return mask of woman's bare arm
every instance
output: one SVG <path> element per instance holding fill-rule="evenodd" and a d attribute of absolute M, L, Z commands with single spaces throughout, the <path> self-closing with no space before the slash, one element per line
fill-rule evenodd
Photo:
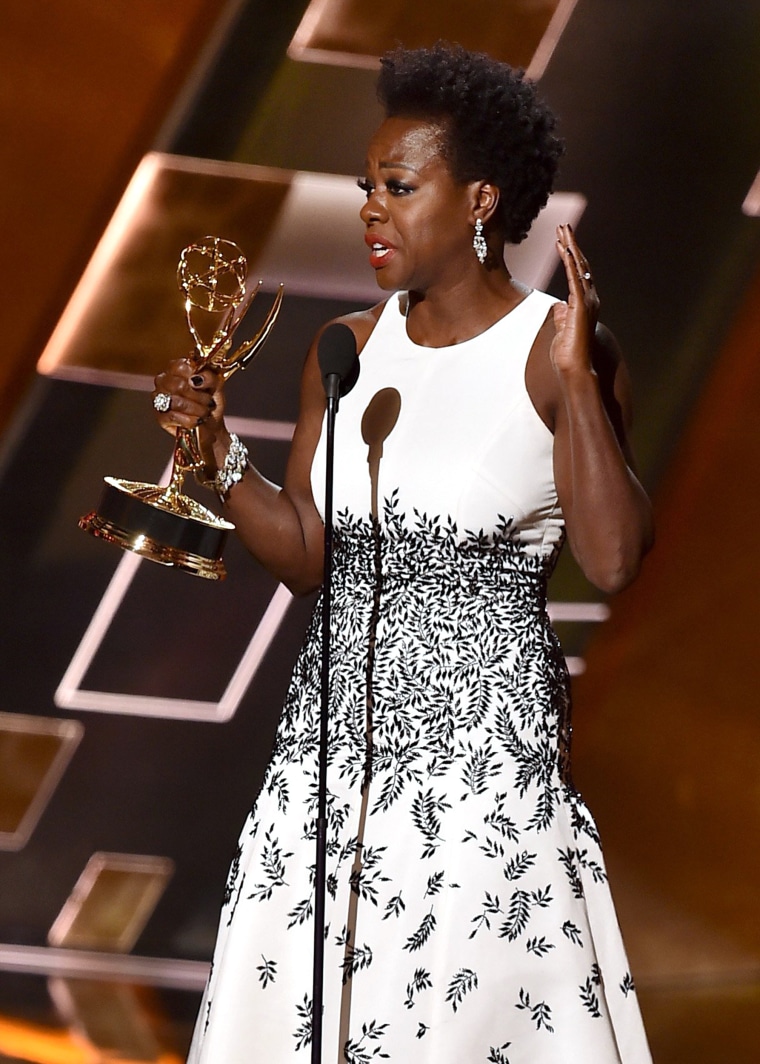
<path fill-rule="evenodd" d="M 606 593 L 619 591 L 633 581 L 654 538 L 651 505 L 635 474 L 628 437 L 631 420 L 630 384 L 622 357 L 610 332 L 597 324 L 598 298 L 587 264 L 569 227 L 561 227 L 558 242 L 568 276 L 569 302 L 557 304 L 543 331 L 544 369 L 534 368 L 532 375 L 536 405 L 549 411 L 554 433 L 554 471 L 559 500 L 564 512 L 570 548 L 588 579 Z"/>

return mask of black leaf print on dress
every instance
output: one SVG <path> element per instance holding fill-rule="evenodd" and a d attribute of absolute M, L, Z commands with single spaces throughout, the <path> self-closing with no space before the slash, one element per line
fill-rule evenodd
<path fill-rule="evenodd" d="M 423 859 L 434 855 L 441 841 L 441 815 L 452 806 L 441 797 L 435 797 L 431 787 L 424 792 L 420 791 L 413 801 L 411 808 L 413 823 L 425 840 L 422 852 Z"/>
<path fill-rule="evenodd" d="M 581 1001 L 592 1017 L 597 1018 L 602 1018 L 599 998 L 594 988 L 594 984 L 590 976 L 584 984 L 579 987 Z"/>
<path fill-rule="evenodd" d="M 447 989 L 446 998 L 447 1003 L 451 1004 L 453 1011 L 456 1012 L 463 1000 L 466 994 L 478 988 L 478 978 L 475 972 L 466 968 L 461 968 L 454 976 L 450 982 Z"/>
<path fill-rule="evenodd" d="M 354 947 L 349 945 L 341 965 L 343 972 L 343 983 L 345 984 L 357 971 L 368 968 L 371 964 L 373 959 L 372 949 L 368 945 Z"/>
<path fill-rule="evenodd" d="M 505 811 L 507 804 L 507 794 L 497 793 L 494 797 L 494 810 L 484 817 L 484 824 L 494 829 L 502 836 L 515 843 L 519 840 L 519 832 L 514 821 Z"/>
<path fill-rule="evenodd" d="M 406 908 L 405 904 L 400 893 L 390 899 L 386 905 L 385 913 L 382 920 L 386 920 L 393 916 L 397 918 L 401 915 Z"/>
<path fill-rule="evenodd" d="M 303 1002 L 296 1005 L 296 1012 L 300 1023 L 293 1035 L 296 1040 L 296 1050 L 299 1050 L 311 1044 L 312 1038 L 312 1000 L 308 995 L 304 995 Z"/>
<path fill-rule="evenodd" d="M 620 986 L 621 991 L 627 998 L 630 993 L 635 992 L 635 983 L 630 972 L 627 972 Z"/>
<path fill-rule="evenodd" d="M 568 919 L 562 926 L 561 930 L 570 941 L 577 945 L 582 947 L 582 939 L 580 929 L 570 921 Z"/>
<path fill-rule="evenodd" d="M 289 801 L 289 791 L 287 778 L 283 770 L 278 770 L 271 775 L 267 787 L 267 793 L 276 795 L 278 807 L 282 813 L 286 813 Z"/>
<path fill-rule="evenodd" d="M 559 849 L 558 852 L 559 859 L 565 870 L 575 899 L 582 899 L 584 896 L 583 887 L 576 861 L 576 855 L 577 851 L 572 848 L 565 850 Z"/>
<path fill-rule="evenodd" d="M 515 890 L 510 900 L 506 920 L 502 923 L 499 934 L 500 937 L 505 937 L 510 941 L 515 941 L 526 930 L 532 907 L 546 908 L 552 903 L 550 884 L 544 888 L 529 892 L 521 889 Z"/>
<path fill-rule="evenodd" d="M 487 1057 L 486 1064 L 510 1064 L 510 1062 L 504 1051 L 510 1047 L 512 1043 L 508 1042 L 498 1047 L 489 1047 L 489 1056 Z"/>
<path fill-rule="evenodd" d="M 228 876 L 222 903 L 226 907 L 230 902 L 237 883 L 240 872 L 240 859 L 242 855 L 242 846 L 238 845 L 232 861 Z"/>
<path fill-rule="evenodd" d="M 358 894 L 361 899 L 370 901 L 377 906 L 378 902 L 379 885 L 388 881 L 388 877 L 382 873 L 382 855 L 386 848 L 362 847 L 361 867 L 351 871 L 349 879 L 352 892 Z"/>
<path fill-rule="evenodd" d="M 519 993 L 519 1002 L 514 1006 L 518 1009 L 530 1011 L 531 1019 L 536 1025 L 536 1030 L 544 1029 L 553 1034 L 554 1029 L 550 1022 L 552 1018 L 551 1012 L 551 1008 L 543 1001 L 533 1004 L 530 999 L 530 994 L 522 987 Z"/>
<path fill-rule="evenodd" d="M 483 927 L 490 931 L 491 925 L 489 917 L 494 916 L 502 911 L 498 896 L 491 896 L 489 892 L 485 892 L 484 899 L 482 903 L 482 912 L 477 916 L 472 918 L 471 923 L 475 924 L 475 928 L 473 929 L 468 937 L 471 939 L 475 937 L 479 930 Z"/>
<path fill-rule="evenodd" d="M 538 936 L 526 941 L 526 949 L 530 952 L 539 957 L 544 957 L 555 947 L 553 943 L 547 942 L 544 935 L 539 940 Z"/>
<path fill-rule="evenodd" d="M 535 905 L 541 908 L 546 908 L 552 903 L 553 899 L 551 893 L 551 885 L 548 885 L 544 888 L 540 888 L 535 891 L 531 892 L 531 898 Z"/>
<path fill-rule="evenodd" d="M 428 879 L 424 897 L 436 895 L 442 888 L 444 882 L 445 874 L 443 871 L 432 874 Z"/>
<path fill-rule="evenodd" d="M 349 1039 L 344 1048 L 344 1058 L 347 1064 L 368 1064 L 374 1058 L 387 1059 L 390 1055 L 383 1051 L 381 1045 L 368 1046 L 368 1043 L 379 1042 L 388 1026 L 387 1023 L 380 1024 L 374 1020 L 367 1024 L 362 1025 L 362 1039 Z"/>
<path fill-rule="evenodd" d="M 502 859 L 505 855 L 505 849 L 502 843 L 488 838 L 481 844 L 479 848 L 486 856 L 492 859 Z"/>
<path fill-rule="evenodd" d="M 507 918 L 502 924 L 499 933 L 500 937 L 505 937 L 510 941 L 516 940 L 525 930 L 530 915 L 531 901 L 529 893 L 523 890 L 518 889 L 513 894 L 509 904 Z"/>
<path fill-rule="evenodd" d="M 287 925 L 288 929 L 304 923 L 312 917 L 313 913 L 313 899 L 311 895 L 309 897 L 300 901 L 293 909 L 288 912 L 288 917 L 289 921 Z"/>
<path fill-rule="evenodd" d="M 417 968 L 414 973 L 411 982 L 408 983 L 406 989 L 406 997 L 404 1004 L 407 1009 L 413 1008 L 415 1004 L 414 995 L 432 987 L 432 981 L 429 972 L 422 968 Z"/>
<path fill-rule="evenodd" d="M 260 901 L 267 901 L 271 899 L 274 888 L 285 886 L 285 860 L 293 856 L 291 852 L 283 853 L 274 833 L 275 829 L 274 824 L 265 834 L 266 844 L 262 849 L 261 869 L 266 878 L 265 882 L 255 884 L 253 891 L 248 897 Z"/>
<path fill-rule="evenodd" d="M 264 988 L 275 981 L 277 972 L 277 962 L 272 960 L 268 960 L 262 955 L 263 964 L 256 967 L 259 974 L 259 980 Z"/>
<path fill-rule="evenodd" d="M 485 793 L 488 779 L 498 775 L 502 767 L 502 763 L 495 761 L 495 755 L 489 744 L 475 748 L 472 743 L 468 742 L 465 748 L 467 753 L 462 770 L 462 779 L 472 796 Z M 466 799 L 469 795 L 463 794 L 462 800 Z"/>
<path fill-rule="evenodd" d="M 431 910 L 423 919 L 419 927 L 413 935 L 409 936 L 403 948 L 412 952 L 419 950 L 425 945 L 436 926 L 436 918 Z"/>
<path fill-rule="evenodd" d="M 577 860 L 581 867 L 590 871 L 595 883 L 606 882 L 607 876 L 605 871 L 600 862 L 597 861 L 588 856 L 588 851 L 585 849 L 576 851 Z"/>
<path fill-rule="evenodd" d="M 557 793 L 555 788 L 547 784 L 537 797 L 534 812 L 527 824 L 528 829 L 545 830 L 549 827 L 554 817 L 557 801 Z M 552 757 L 547 748 L 544 748 L 544 754 Z"/>
<path fill-rule="evenodd" d="M 504 876 L 511 881 L 521 878 L 535 863 L 537 859 L 537 854 L 525 851 L 509 860 L 504 869 Z"/>

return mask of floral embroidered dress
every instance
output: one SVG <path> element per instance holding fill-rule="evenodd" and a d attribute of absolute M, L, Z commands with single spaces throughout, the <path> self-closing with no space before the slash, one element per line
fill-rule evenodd
<path fill-rule="evenodd" d="M 434 350 L 410 342 L 398 295 L 389 300 L 363 352 L 358 384 L 341 402 L 336 431 L 334 564 L 323 1055 L 325 1064 L 388 1060 L 403 1064 L 647 1064 L 651 1060 L 610 895 L 595 823 L 569 781 L 569 704 L 564 660 L 546 613 L 546 585 L 564 534 L 553 478 L 552 436 L 532 406 L 524 381 L 527 356 L 554 300 L 535 290 L 506 316 L 472 341 Z M 272 758 L 231 868 L 211 976 L 189 1058 L 195 1064 L 289 1064 L 309 1061 L 320 656 L 319 602 L 287 696 Z M 311 470 L 316 500 L 324 495 L 324 438 Z"/>

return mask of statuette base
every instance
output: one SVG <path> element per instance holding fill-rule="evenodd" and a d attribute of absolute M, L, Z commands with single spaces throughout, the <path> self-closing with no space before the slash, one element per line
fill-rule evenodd
<path fill-rule="evenodd" d="M 222 554 L 227 536 L 235 527 L 186 495 L 167 493 L 168 489 L 161 486 L 106 477 L 104 491 L 98 509 L 80 518 L 79 527 L 96 537 L 158 563 L 210 580 L 223 580 L 226 575 Z"/>

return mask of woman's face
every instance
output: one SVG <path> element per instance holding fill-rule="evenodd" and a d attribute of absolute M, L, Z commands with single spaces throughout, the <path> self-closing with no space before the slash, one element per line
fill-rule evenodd
<path fill-rule="evenodd" d="M 454 180 L 443 154 L 444 134 L 440 126 L 423 120 L 394 117 L 384 121 L 373 137 L 368 150 L 365 177 L 359 181 L 368 198 L 360 213 L 366 227 L 365 240 L 370 249 L 369 260 L 381 289 L 393 291 L 402 289 L 425 292 L 433 285 L 461 279 L 463 267 L 477 261 L 472 250 L 474 184 L 461 184 Z"/>

